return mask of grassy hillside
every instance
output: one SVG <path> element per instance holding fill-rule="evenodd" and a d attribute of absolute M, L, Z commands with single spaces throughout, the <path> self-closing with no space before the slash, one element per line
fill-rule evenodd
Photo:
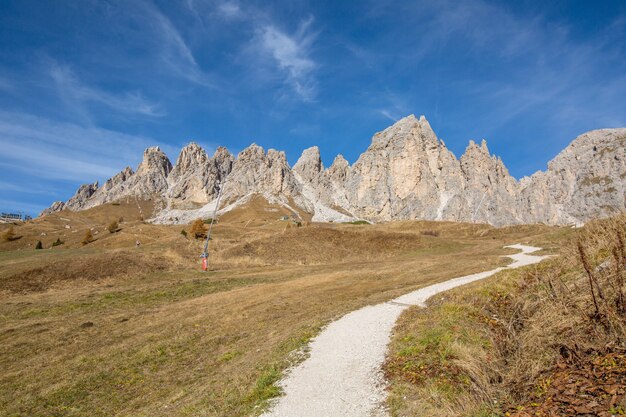
<path fill-rule="evenodd" d="M 259 413 L 267 399 L 279 394 L 275 384 L 284 368 L 299 357 L 293 353 L 330 321 L 363 305 L 381 302 L 444 279 L 501 266 L 505 243 L 534 243 L 555 249 L 572 229 L 531 226 L 497 229 L 482 225 L 446 223 L 408 222 L 377 225 L 296 224 L 278 219 L 283 215 L 279 208 L 259 201 L 219 220 L 211 246 L 211 272 L 202 273 L 198 262 L 203 242 L 185 237 L 180 231 L 190 226 L 162 226 L 143 223 L 136 201 L 128 201 L 76 213 L 60 212 L 13 228 L 20 239 L 0 243 L 0 383 L 0 414 L 15 416 L 53 415 L 58 416 L 168 416 L 172 415 L 241 416 Z M 105 229 L 111 220 L 125 217 L 113 234 Z M 84 245 L 80 242 L 87 229 L 93 230 L 94 242 Z M 149 202 L 139 202 L 144 214 L 150 210 Z M 34 249 L 37 240 L 42 240 L 44 250 Z M 51 247 L 58 237 L 65 243 Z"/>
<path fill-rule="evenodd" d="M 504 271 L 485 281 L 451 291 L 431 301 L 429 309 L 409 309 L 400 319 L 395 330 L 386 366 L 386 373 L 391 382 L 389 404 L 393 416 L 551 416 L 582 415 L 606 416 L 626 414 L 626 300 L 624 296 L 626 273 L 626 215 L 618 218 L 591 223 L 566 239 L 558 249 L 559 257 L 520 270 Z"/>

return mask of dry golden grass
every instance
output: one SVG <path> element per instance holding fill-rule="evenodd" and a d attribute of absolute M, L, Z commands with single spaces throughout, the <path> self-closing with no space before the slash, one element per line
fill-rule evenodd
<path fill-rule="evenodd" d="M 244 207 L 216 223 L 210 249 L 211 273 L 200 273 L 199 263 L 202 241 L 183 237 L 181 227 L 143 224 L 130 201 L 77 213 L 64 212 L 14 228 L 25 237 L 0 247 L 0 369 L 0 408 L 2 415 L 123 416 L 241 416 L 259 413 L 268 398 L 278 395 L 275 383 L 293 358 L 290 353 L 308 341 L 325 323 L 364 305 L 381 302 L 423 286 L 455 276 L 489 269 L 502 263 L 503 244 L 540 241 L 556 245 L 570 230 L 537 226 L 499 230 L 487 226 L 447 223 L 409 222 L 374 225 L 313 224 L 309 226 L 287 228 L 276 208 L 256 200 L 248 213 Z M 43 230 L 46 248 L 59 237 L 67 243 L 52 249 L 33 250 Z M 97 230 L 96 241 L 83 247 L 79 241 L 87 228 Z M 103 233 L 107 224 L 122 215 L 125 219 L 117 233 Z M 69 219 L 73 229 L 64 229 L 64 219 Z M 437 237 L 423 231 L 437 231 Z M 265 218 L 254 220 L 261 212 Z"/>
<path fill-rule="evenodd" d="M 590 356 L 624 352 L 626 315 L 619 300 L 623 285 L 625 254 L 620 255 L 618 236 L 626 232 L 626 216 L 594 222 L 566 238 L 557 238 L 559 257 L 520 270 L 504 271 L 482 282 L 453 290 L 431 301 L 429 309 L 411 309 L 401 316 L 395 329 L 385 370 L 391 381 L 389 403 L 393 416 L 497 416 L 518 406 L 529 408 L 529 412 L 546 400 L 554 365 L 561 361 L 575 367 Z M 587 269 L 592 270 L 599 312 L 595 310 L 588 278 L 579 253 L 578 242 L 582 243 L 587 259 Z M 571 415 L 561 410 L 548 414 L 541 415 Z M 581 399 L 585 404 L 593 399 Z"/>
<path fill-rule="evenodd" d="M 137 200 L 129 198 L 113 204 L 109 204 L 79 212 L 74 212 L 66 210 L 13 226 L 16 234 L 20 238 L 10 242 L 0 241 L 0 251 L 27 250 L 33 249 L 38 241 L 42 242 L 44 249 L 52 248 L 52 243 L 59 239 L 65 242 L 64 248 L 74 248 L 82 246 L 81 242 L 87 230 L 91 230 L 96 246 L 121 246 L 134 241 L 132 234 L 141 238 L 141 217 L 144 215 L 149 217 L 153 210 L 153 202 Z M 125 238 L 108 239 L 109 232 L 106 227 L 113 221 L 118 221 L 121 217 L 125 221 L 118 224 Z M 5 232 L 11 226 L 7 224 L 0 224 L 0 233 Z M 129 227 L 133 230 L 129 235 Z M 54 249 L 63 249 L 61 246 Z"/>

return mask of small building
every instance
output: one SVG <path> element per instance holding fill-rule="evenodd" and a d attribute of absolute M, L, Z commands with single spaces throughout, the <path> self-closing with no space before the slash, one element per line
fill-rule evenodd
<path fill-rule="evenodd" d="M 32 219 L 32 217 L 28 215 L 24 215 L 15 213 L 6 213 L 2 212 L 4 213 L 0 213 L 0 221 L 6 222 L 21 221 L 27 221 Z"/>

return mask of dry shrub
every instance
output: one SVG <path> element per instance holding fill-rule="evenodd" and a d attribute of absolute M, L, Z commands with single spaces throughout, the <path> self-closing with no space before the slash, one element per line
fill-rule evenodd
<path fill-rule="evenodd" d="M 198 219 L 193 222 L 191 226 L 190 231 L 191 236 L 195 238 L 196 239 L 202 239 L 206 238 L 207 229 L 206 228 L 203 220 L 202 219 Z"/>
<path fill-rule="evenodd" d="M 8 242 L 13 241 L 19 239 L 19 238 L 16 234 L 13 226 L 10 226 L 6 232 L 2 235 L 3 239 L 3 240 Z"/>
<path fill-rule="evenodd" d="M 84 245 L 86 245 L 94 241 L 94 239 L 90 229 L 88 229 L 85 234 L 82 241 L 80 242 Z"/>
<path fill-rule="evenodd" d="M 119 225 L 117 221 L 115 220 L 111 222 L 110 222 L 108 226 L 107 225 L 107 230 L 112 234 L 117 232 L 119 229 Z"/>

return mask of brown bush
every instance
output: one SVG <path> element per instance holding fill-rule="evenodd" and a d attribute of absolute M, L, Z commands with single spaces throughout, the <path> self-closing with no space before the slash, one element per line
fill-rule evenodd
<path fill-rule="evenodd" d="M 84 245 L 86 245 L 94 241 L 94 239 L 90 229 L 88 229 L 85 234 L 83 239 L 81 243 Z"/>
<path fill-rule="evenodd" d="M 206 238 L 206 233 L 207 231 L 205 227 L 204 222 L 202 219 L 197 219 L 191 226 L 190 233 L 194 238 L 198 239 L 202 238 L 202 239 Z"/>
<path fill-rule="evenodd" d="M 119 230 L 119 226 L 118 222 L 114 220 L 107 226 L 107 230 L 111 233 L 115 233 Z"/>
<path fill-rule="evenodd" d="M 18 238 L 15 233 L 13 226 L 11 226 L 3 235 L 3 240 L 8 241 L 6 242 L 17 240 Z"/>

